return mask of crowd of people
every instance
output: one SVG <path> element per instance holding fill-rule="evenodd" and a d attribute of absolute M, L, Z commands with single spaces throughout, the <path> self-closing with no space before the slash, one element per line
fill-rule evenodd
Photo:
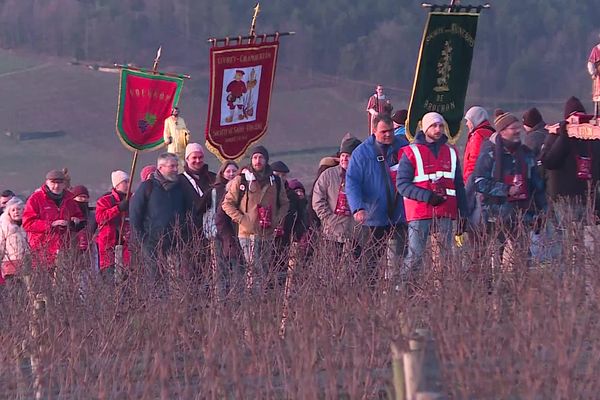
<path fill-rule="evenodd" d="M 144 166 L 140 175 L 142 181 L 132 194 L 129 174 L 114 170 L 110 176 L 112 190 L 99 198 L 93 211 L 89 206 L 89 193 L 84 186 L 71 187 L 69 175 L 59 169 L 48 172 L 42 185 L 25 201 L 9 190 L 0 193 L 0 245 L 2 281 L 16 279 L 27 268 L 44 268 L 59 274 L 64 253 L 86 254 L 86 263 L 106 281 L 114 282 L 131 273 L 132 254 L 139 255 L 147 272 L 157 281 L 164 272 L 160 259 L 179 273 L 198 276 L 203 268 L 212 268 L 215 277 L 226 284 L 236 273 L 249 288 L 263 283 L 270 271 L 283 272 L 316 254 L 316 243 L 326 247 L 335 260 L 363 261 L 365 275 L 372 279 L 382 278 L 409 279 L 421 271 L 430 241 L 433 265 L 442 269 L 444 257 L 467 232 L 474 246 L 483 233 L 497 229 L 503 264 L 511 265 L 515 244 L 525 234 L 537 236 L 548 218 L 549 205 L 561 198 L 568 200 L 576 217 L 582 220 L 595 202 L 596 184 L 600 175 L 600 142 L 573 138 L 567 135 L 568 118 L 587 112 L 576 97 L 569 98 L 556 133 L 549 133 L 540 111 L 532 107 L 520 117 L 497 109 L 492 118 L 482 106 L 471 107 L 464 116 L 469 133 L 463 155 L 447 140 L 445 117 L 433 111 L 422 116 L 419 132 L 409 142 L 404 128 L 406 109 L 394 113 L 381 92 L 369 111 L 371 133 L 364 141 L 346 134 L 337 153 L 322 159 L 310 191 L 298 179 L 289 179 L 290 168 L 282 161 L 271 162 L 267 148 L 259 145 L 249 150 L 249 164 L 242 166 L 226 160 L 215 174 L 204 161 L 204 148 L 198 143 L 188 143 L 182 155 L 167 152 L 159 155 L 155 166 Z"/>

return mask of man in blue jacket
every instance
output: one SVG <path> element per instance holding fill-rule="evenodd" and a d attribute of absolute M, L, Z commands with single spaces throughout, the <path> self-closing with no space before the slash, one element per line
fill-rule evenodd
<path fill-rule="evenodd" d="M 353 151 L 346 177 L 346 191 L 348 202 L 356 222 L 363 226 L 365 235 L 363 249 L 367 249 L 368 262 L 371 273 L 375 273 L 375 264 L 387 247 L 387 273 L 391 273 L 393 268 L 399 267 L 399 258 L 404 250 L 405 221 L 402 197 L 398 196 L 395 187 L 395 177 L 398 166 L 398 153 L 402 147 L 409 145 L 406 137 L 394 135 L 393 121 L 389 115 L 379 114 L 373 118 L 374 133 Z"/>

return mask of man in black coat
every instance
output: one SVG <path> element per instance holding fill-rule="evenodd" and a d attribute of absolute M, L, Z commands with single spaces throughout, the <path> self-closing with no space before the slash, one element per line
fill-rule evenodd
<path fill-rule="evenodd" d="M 178 157 L 171 153 L 163 153 L 157 159 L 157 170 L 150 179 L 141 183 L 131 199 L 130 204 L 130 223 L 135 237 L 140 241 L 145 254 L 152 260 L 156 260 L 159 256 L 166 256 L 173 253 L 180 238 L 186 240 L 186 235 L 184 223 L 188 211 L 192 209 L 192 205 L 186 196 L 177 174 L 178 168 Z"/>
<path fill-rule="evenodd" d="M 600 140 L 585 140 L 569 137 L 567 133 L 567 119 L 571 116 L 577 114 L 585 115 L 585 108 L 577 97 L 572 97 L 565 103 L 564 116 L 565 120 L 560 122 L 557 134 L 548 134 L 544 143 L 540 157 L 541 162 L 546 174 L 547 193 L 550 198 L 554 200 L 561 198 L 586 204 L 588 199 L 588 186 L 594 188 L 600 177 Z M 577 218 L 583 218 L 584 207 L 578 207 L 576 211 Z M 596 201 L 596 213 L 598 216 L 598 209 L 600 202 Z"/>

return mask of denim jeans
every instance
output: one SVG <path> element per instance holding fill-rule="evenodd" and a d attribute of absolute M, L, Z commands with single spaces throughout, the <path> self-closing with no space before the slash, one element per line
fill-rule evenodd
<path fill-rule="evenodd" d="M 408 222 L 408 253 L 405 259 L 402 274 L 405 275 L 414 271 L 420 269 L 427 244 L 427 241 L 431 233 L 432 239 L 432 246 L 434 258 L 440 261 L 442 254 L 450 249 L 452 244 L 452 233 L 453 221 L 448 218 L 430 219 L 412 221 Z"/>

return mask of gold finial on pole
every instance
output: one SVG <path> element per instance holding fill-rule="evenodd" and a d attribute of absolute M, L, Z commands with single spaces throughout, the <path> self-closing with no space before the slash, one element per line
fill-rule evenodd
<path fill-rule="evenodd" d="M 154 60 L 153 67 L 153 71 L 155 74 L 158 70 L 158 68 L 162 51 L 162 46 L 160 46 L 157 51 L 156 57 Z"/>
<path fill-rule="evenodd" d="M 256 35 L 256 23 L 257 17 L 260 11 L 260 4 L 261 3 L 257 2 L 255 7 L 254 8 L 254 12 L 251 24 L 249 35 L 251 38 L 250 40 L 252 41 Z"/>

